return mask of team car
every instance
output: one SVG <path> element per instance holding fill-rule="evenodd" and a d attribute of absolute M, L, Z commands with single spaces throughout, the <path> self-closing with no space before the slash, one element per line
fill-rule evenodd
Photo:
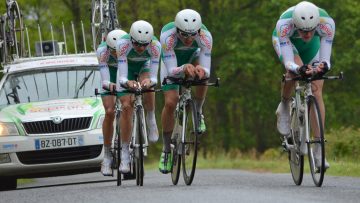
<path fill-rule="evenodd" d="M 99 171 L 100 164 L 103 158 L 103 145 L 102 124 L 105 112 L 100 97 L 95 96 L 94 92 L 95 88 L 100 89 L 100 74 L 98 70 L 98 61 L 94 53 L 50 56 L 45 57 L 21 58 L 11 63 L 4 65 L 3 76 L 0 82 L 0 190 L 17 189 L 17 179 L 24 178 L 42 177 L 74 174 L 88 172 Z"/>

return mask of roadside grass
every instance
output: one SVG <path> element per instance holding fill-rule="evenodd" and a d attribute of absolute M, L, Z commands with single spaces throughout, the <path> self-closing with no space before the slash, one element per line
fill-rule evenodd
<path fill-rule="evenodd" d="M 271 149 L 266 152 L 260 157 L 256 158 L 250 154 L 243 154 L 241 153 L 235 156 L 234 157 L 234 153 L 227 153 L 219 154 L 215 156 L 210 156 L 206 158 L 199 156 L 197 163 L 197 168 L 204 169 L 237 169 L 263 173 L 290 173 L 289 163 L 288 162 L 287 155 L 284 151 L 284 153 L 277 149 Z M 347 160 L 339 161 L 329 159 L 330 167 L 326 172 L 326 175 L 341 176 L 360 177 L 360 163 L 352 161 Z M 158 162 L 154 160 L 155 161 L 148 162 L 145 166 L 145 170 L 158 170 Z M 310 173 L 309 164 L 307 157 L 305 157 L 304 162 L 304 173 Z M 279 156 L 271 157 L 268 154 L 276 152 L 278 151 Z"/>
<path fill-rule="evenodd" d="M 290 173 L 290 169 L 288 161 L 287 153 L 282 151 L 281 147 L 276 148 L 271 148 L 260 154 L 253 150 L 246 152 L 241 152 L 240 150 L 234 149 L 227 152 L 221 150 L 216 152 L 207 153 L 205 158 L 203 152 L 200 150 L 197 163 L 197 168 L 208 169 L 239 169 L 257 172 L 274 173 Z M 325 137 L 327 141 L 325 146 L 327 159 L 330 164 L 330 168 L 326 171 L 326 175 L 341 176 L 360 177 L 360 129 L 355 129 L 350 127 L 346 128 L 333 129 L 326 133 Z M 158 170 L 158 159 L 151 158 L 146 164 L 145 168 L 148 169 Z M 309 162 L 306 155 L 304 161 L 304 173 L 310 173 Z"/>

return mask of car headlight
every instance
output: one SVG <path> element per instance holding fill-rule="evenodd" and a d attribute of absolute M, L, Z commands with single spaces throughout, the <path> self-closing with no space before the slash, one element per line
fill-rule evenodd
<path fill-rule="evenodd" d="M 18 129 L 17 128 L 15 124 L 13 123 L 0 123 L 0 136 L 14 136 L 19 135 Z"/>
<path fill-rule="evenodd" d="M 105 116 L 106 115 L 101 115 L 98 120 L 97 127 L 95 128 L 102 128 L 103 123 Z"/>

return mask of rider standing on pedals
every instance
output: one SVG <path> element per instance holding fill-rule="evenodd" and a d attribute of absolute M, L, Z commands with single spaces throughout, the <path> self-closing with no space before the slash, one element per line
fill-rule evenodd
<path fill-rule="evenodd" d="M 330 68 L 330 59 L 333 40 L 335 32 L 335 24 L 332 18 L 328 15 L 326 11 L 309 2 L 303 1 L 285 11 L 277 22 L 272 38 L 274 48 L 281 61 L 285 65 L 286 71 L 286 77 L 291 78 L 296 77 L 296 75 L 300 75 L 304 77 L 308 77 L 316 74 L 320 76 L 325 74 Z M 286 136 L 290 136 L 290 107 L 291 95 L 295 85 L 295 81 L 287 81 L 283 86 L 282 90 L 281 101 L 276 111 L 277 119 L 277 127 L 280 134 Z M 319 105 L 323 127 L 325 122 L 325 109 L 322 94 L 324 80 L 317 80 L 312 82 L 312 91 Z M 314 151 L 315 155 L 315 164 L 318 168 L 321 164 L 320 156 L 321 158 L 320 148 L 317 144 Z M 314 70 L 310 65 L 315 62 L 318 64 Z M 329 164 L 325 159 L 325 167 L 329 169 Z M 301 152 L 306 152 L 306 146 L 303 146 Z"/>
<path fill-rule="evenodd" d="M 147 88 L 151 87 L 157 83 L 157 77 L 161 51 L 161 44 L 153 34 L 153 28 L 151 24 L 142 20 L 132 23 L 130 30 L 130 34 L 124 36 L 118 41 L 116 49 L 118 62 L 117 83 L 118 96 L 122 105 L 122 109 L 120 119 L 120 127 L 122 143 L 121 161 L 119 169 L 121 173 L 126 173 L 130 171 L 130 163 L 129 146 L 131 134 L 134 99 L 134 95 L 125 92 L 121 85 L 124 85 L 131 89 L 136 90 L 141 84 L 141 88 Z M 145 94 L 144 95 L 144 106 L 146 113 L 145 121 L 146 121 L 149 139 L 150 142 L 156 142 L 159 136 L 155 116 L 155 92 L 150 92 Z M 136 76 L 139 76 L 138 82 L 134 80 Z"/>
<path fill-rule="evenodd" d="M 176 14 L 175 21 L 167 24 L 162 28 L 160 39 L 162 47 L 162 56 L 165 66 L 161 70 L 161 80 L 168 76 L 179 78 L 193 78 L 204 79 L 210 77 L 211 54 L 212 44 L 212 35 L 202 23 L 200 14 L 194 10 L 188 9 L 184 9 Z M 164 91 L 165 103 L 162 114 L 163 151 L 160 158 L 159 167 L 160 172 L 165 174 L 170 172 L 172 163 L 171 150 L 170 146 L 172 133 L 174 128 L 174 114 L 179 95 L 179 85 L 168 84 L 162 87 L 163 91 Z M 205 132 L 206 129 L 202 112 L 202 108 L 207 91 L 207 86 L 197 86 L 194 97 L 195 97 L 195 102 L 201 121 L 199 128 L 199 132 Z"/>
<path fill-rule="evenodd" d="M 103 161 L 101 165 L 101 173 L 105 176 L 112 176 L 112 171 L 111 167 L 112 163 L 111 149 L 112 141 L 114 126 L 113 126 L 115 115 L 115 109 L 116 96 L 111 94 L 116 88 L 117 62 L 116 48 L 117 40 L 128 33 L 122 30 L 114 30 L 109 32 L 106 38 L 106 41 L 100 44 L 97 50 L 97 55 L 99 63 L 99 68 L 101 76 L 101 85 L 104 91 L 101 92 L 101 96 L 103 105 L 105 110 L 105 116 L 103 122 L 102 128 L 104 143 L 104 157 Z"/>

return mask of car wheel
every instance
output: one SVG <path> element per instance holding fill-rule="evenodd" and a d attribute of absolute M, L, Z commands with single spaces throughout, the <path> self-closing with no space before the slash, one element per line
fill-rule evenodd
<path fill-rule="evenodd" d="M 9 190 L 15 190 L 17 187 L 17 179 L 13 177 L 0 177 L 0 191 Z"/>

